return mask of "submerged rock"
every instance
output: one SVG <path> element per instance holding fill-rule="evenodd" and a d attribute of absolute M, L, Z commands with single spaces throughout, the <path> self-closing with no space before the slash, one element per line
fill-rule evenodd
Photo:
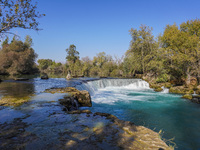
<path fill-rule="evenodd" d="M 12 96 L 3 96 L 2 98 L 1 96 L 0 102 L 0 106 L 15 106 L 13 107 L 19 106 L 27 102 L 31 99 L 31 96 L 18 97 Z"/>
<path fill-rule="evenodd" d="M 15 81 L 26 81 L 30 79 L 27 78 L 14 78 Z"/>

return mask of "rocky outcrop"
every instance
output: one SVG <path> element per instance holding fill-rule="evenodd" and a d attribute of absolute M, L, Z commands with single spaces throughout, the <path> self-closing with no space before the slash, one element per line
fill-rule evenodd
<path fill-rule="evenodd" d="M 192 102 L 200 104 L 200 95 L 194 95 L 194 97 L 193 95 L 191 100 Z"/>
<path fill-rule="evenodd" d="M 186 94 L 182 96 L 182 98 L 191 100 L 192 98 L 192 94 Z"/>
<path fill-rule="evenodd" d="M 81 91 L 80 91 L 75 88 L 71 87 L 68 87 L 64 88 L 54 88 L 45 90 L 45 92 L 54 94 L 55 93 L 65 93 L 67 94 L 64 98 L 59 100 L 61 104 L 65 106 L 69 111 L 73 110 L 77 110 L 79 106 L 80 107 L 84 107 L 82 106 L 90 107 L 92 106 L 91 97 L 88 91 L 85 90 Z"/>
<path fill-rule="evenodd" d="M 194 92 L 195 91 L 191 88 L 190 88 L 183 86 L 174 86 L 176 87 L 171 87 L 169 90 L 170 93 L 181 94 L 193 94 Z"/>

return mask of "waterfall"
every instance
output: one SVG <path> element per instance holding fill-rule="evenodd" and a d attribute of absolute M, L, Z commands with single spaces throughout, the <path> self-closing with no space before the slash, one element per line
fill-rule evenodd
<path fill-rule="evenodd" d="M 169 93 L 169 89 L 164 87 L 165 86 L 160 87 L 164 90 L 162 91 L 160 92 L 162 93 Z"/>
<path fill-rule="evenodd" d="M 82 84 L 75 88 L 78 88 L 80 90 L 85 90 L 89 91 L 89 93 L 93 95 L 97 90 L 98 92 L 98 89 L 103 89 L 109 87 L 114 87 L 112 88 L 118 87 L 128 89 L 140 90 L 141 89 L 150 89 L 149 86 L 149 84 L 145 81 L 141 79 L 99 79 L 101 80 L 89 81 L 87 82 Z"/>

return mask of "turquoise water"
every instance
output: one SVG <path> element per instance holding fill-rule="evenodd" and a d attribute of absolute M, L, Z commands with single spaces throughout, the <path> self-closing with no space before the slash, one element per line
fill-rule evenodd
<path fill-rule="evenodd" d="M 200 105 L 193 103 L 188 100 L 182 99 L 180 95 L 159 92 L 155 92 L 149 88 L 148 84 L 141 80 L 136 79 L 131 80 L 123 79 L 112 79 L 92 81 L 87 83 L 77 80 L 67 81 L 63 78 L 59 79 L 60 78 L 55 79 L 43 80 L 38 78 L 24 82 L 17 82 L 9 81 L 0 83 L 0 96 L 9 95 L 15 96 L 19 95 L 28 96 L 36 93 L 36 95 L 31 102 L 27 104 L 27 108 L 30 112 L 34 112 L 32 107 L 28 107 L 28 105 L 32 106 L 32 104 L 40 106 L 40 101 L 47 99 L 42 92 L 46 89 L 54 87 L 58 87 L 75 86 L 79 89 L 84 89 L 89 90 L 92 95 L 92 100 L 93 106 L 90 108 L 85 108 L 95 112 L 104 112 L 112 114 L 123 120 L 131 121 L 138 125 L 142 125 L 158 132 L 161 130 L 163 131 L 163 138 L 168 139 L 175 138 L 173 140 L 176 144 L 176 149 L 183 150 L 196 150 L 200 149 Z M 24 116 L 24 111 L 23 107 L 19 108 L 0 107 L 0 124 L 3 122 L 9 122 L 13 120 Z M 60 106 L 51 107 L 49 104 L 48 107 L 43 108 L 41 112 L 48 112 L 52 109 L 61 110 Z M 40 114 L 39 110 L 38 108 L 36 114 Z M 29 119 L 34 118 L 34 115 L 29 117 Z M 50 99 L 54 99 L 52 95 Z M 169 145 L 170 142 L 166 141 Z"/>
<path fill-rule="evenodd" d="M 130 85 L 125 87 L 123 86 L 117 86 L 100 88 L 92 95 L 93 106 L 90 110 L 95 111 L 110 113 L 115 115 L 120 119 L 134 122 L 137 125 L 142 125 L 158 132 L 162 129 L 162 137 L 166 139 L 168 144 L 173 145 L 173 143 L 169 143 L 169 139 L 173 139 L 176 144 L 176 149 L 185 150 L 193 150 L 200 149 L 200 118 L 199 120 L 200 112 L 200 105 L 193 103 L 188 100 L 182 99 L 180 95 L 159 92 L 155 92 L 151 89 L 131 86 Z"/>

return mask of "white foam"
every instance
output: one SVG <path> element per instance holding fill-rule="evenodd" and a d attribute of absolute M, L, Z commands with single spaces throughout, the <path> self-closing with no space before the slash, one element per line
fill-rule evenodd
<path fill-rule="evenodd" d="M 162 93 L 169 93 L 169 89 L 164 87 L 165 86 L 160 87 L 164 90 L 162 91 L 160 92 Z"/>

